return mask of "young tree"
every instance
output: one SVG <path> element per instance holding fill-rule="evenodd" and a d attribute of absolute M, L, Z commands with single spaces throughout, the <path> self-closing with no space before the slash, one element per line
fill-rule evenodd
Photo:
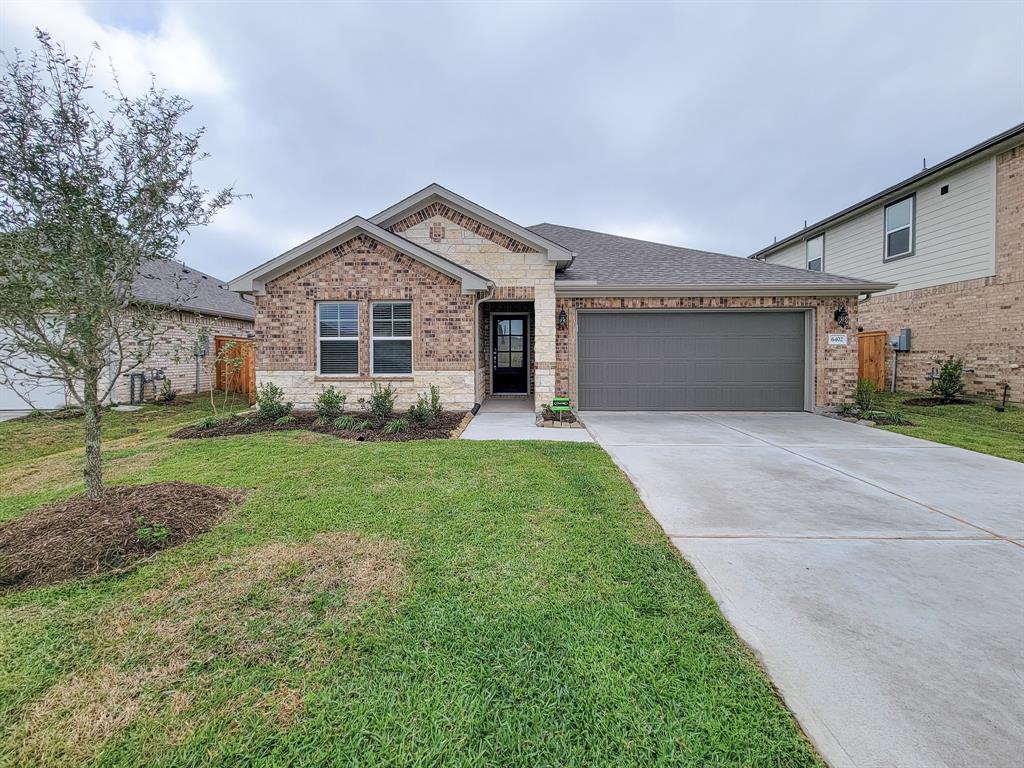
<path fill-rule="evenodd" d="M 151 86 L 142 96 L 128 96 L 120 91 L 98 93 L 92 87 L 93 63 L 69 54 L 43 31 L 36 30 L 37 49 L 27 57 L 18 52 L 8 59 L 0 84 L 0 384 L 17 379 L 61 384 L 84 412 L 85 482 L 89 498 L 102 496 L 100 409 L 118 376 L 145 361 L 154 342 L 159 314 L 168 311 L 134 300 L 131 286 L 150 261 L 172 258 L 188 229 L 204 225 L 235 197 L 230 187 L 213 194 L 193 181 L 193 166 L 206 156 L 198 147 L 204 129 L 188 130 L 181 125 L 192 103 Z"/>

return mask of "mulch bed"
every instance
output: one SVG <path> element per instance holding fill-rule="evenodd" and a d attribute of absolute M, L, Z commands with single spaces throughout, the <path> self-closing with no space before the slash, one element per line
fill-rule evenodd
<path fill-rule="evenodd" d="M 362 430 L 339 429 L 332 424 L 322 425 L 315 424 L 318 417 L 315 411 L 296 411 L 291 414 L 294 418 L 292 422 L 278 425 L 275 421 L 264 419 L 251 412 L 239 414 L 212 427 L 204 428 L 197 425 L 187 426 L 173 433 L 171 437 L 179 439 L 194 439 L 251 434 L 265 432 L 296 430 L 305 430 L 357 441 L 376 442 L 392 442 L 431 439 L 448 439 L 462 421 L 466 412 L 443 412 L 435 422 L 426 426 L 409 421 L 408 429 L 395 434 L 385 434 L 382 429 L 392 419 L 405 417 L 400 412 L 383 421 L 374 420 L 365 413 L 351 413 L 357 420 L 371 420 L 371 426 Z"/>
<path fill-rule="evenodd" d="M 101 499 L 93 501 L 79 495 L 65 502 L 40 507 L 0 527 L 0 593 L 121 570 L 158 551 L 179 545 L 212 528 L 230 508 L 242 502 L 246 493 L 240 490 L 173 481 L 142 485 L 109 487 Z"/>
<path fill-rule="evenodd" d="M 956 399 L 948 402 L 944 401 L 940 398 L 934 397 L 922 397 L 909 399 L 904 401 L 905 405 L 928 407 L 942 405 L 967 405 L 972 404 L 972 401 L 961 399 Z"/>

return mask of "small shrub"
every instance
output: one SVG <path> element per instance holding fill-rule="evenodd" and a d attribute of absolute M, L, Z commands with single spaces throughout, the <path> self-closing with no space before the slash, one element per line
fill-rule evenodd
<path fill-rule="evenodd" d="M 164 378 L 160 390 L 157 395 L 156 399 L 158 402 L 169 403 L 176 399 L 177 392 L 172 387 L 170 379 Z"/>
<path fill-rule="evenodd" d="M 211 429 L 220 425 L 226 419 L 223 417 L 211 415 L 199 419 L 196 423 L 196 426 L 201 429 Z"/>
<path fill-rule="evenodd" d="M 877 389 L 874 383 L 867 379 L 862 378 L 857 381 L 854 393 L 854 401 L 857 407 L 862 411 L 868 411 L 872 409 L 877 395 Z"/>
<path fill-rule="evenodd" d="M 272 382 L 264 382 L 258 387 L 256 398 L 258 413 L 264 418 L 271 420 L 276 420 L 289 414 L 293 406 L 291 401 L 285 402 L 283 390 Z"/>
<path fill-rule="evenodd" d="M 283 426 L 293 424 L 297 421 L 296 417 L 289 415 L 285 415 L 276 419 L 274 423 L 278 426 Z"/>
<path fill-rule="evenodd" d="M 371 428 L 373 425 L 371 420 L 357 420 L 353 428 L 357 431 L 362 431 Z"/>
<path fill-rule="evenodd" d="M 842 415 L 849 416 L 856 415 L 859 410 L 858 406 L 852 403 L 844 403 L 837 407 L 837 412 Z"/>
<path fill-rule="evenodd" d="M 409 420 L 417 424 L 426 426 L 436 420 L 437 416 L 433 406 L 432 399 L 422 393 L 418 395 L 416 404 L 410 407 L 408 412 Z"/>
<path fill-rule="evenodd" d="M 240 426 L 247 427 L 252 425 L 256 423 L 256 420 L 251 418 L 241 418 L 236 422 Z"/>
<path fill-rule="evenodd" d="M 389 422 L 383 427 L 382 432 L 388 435 L 392 435 L 400 433 L 409 429 L 409 422 L 405 419 L 399 418 Z"/>
<path fill-rule="evenodd" d="M 442 407 L 439 388 L 437 385 L 430 385 L 430 409 L 434 419 L 438 419 L 442 414 Z"/>
<path fill-rule="evenodd" d="M 863 413 L 864 417 L 879 422 L 892 425 L 908 425 L 911 423 L 902 411 L 898 409 L 883 410 L 879 409 Z"/>
<path fill-rule="evenodd" d="M 136 535 L 140 544 L 144 547 L 149 547 L 158 546 L 164 544 L 170 536 L 170 531 L 164 524 L 157 522 L 149 522 L 140 516 L 137 521 L 139 526 L 136 531 Z"/>
<path fill-rule="evenodd" d="M 333 386 L 322 388 L 314 403 L 314 406 L 319 416 L 325 423 L 330 420 L 340 416 L 344 408 L 347 396 L 337 391 Z"/>
<path fill-rule="evenodd" d="M 334 419 L 332 423 L 335 428 L 346 430 L 350 430 L 355 429 L 358 422 L 354 416 L 350 415 L 343 415 Z"/>
<path fill-rule="evenodd" d="M 389 384 L 383 387 L 376 382 L 371 382 L 371 392 L 369 400 L 369 409 L 373 416 L 382 421 L 391 416 L 394 410 L 395 398 L 396 394 L 394 388 Z"/>
<path fill-rule="evenodd" d="M 957 399 L 965 390 L 963 379 L 964 361 L 960 358 L 951 356 L 944 361 L 936 359 L 935 363 L 940 366 L 939 374 L 931 383 L 930 391 L 944 403 L 950 403 Z"/>

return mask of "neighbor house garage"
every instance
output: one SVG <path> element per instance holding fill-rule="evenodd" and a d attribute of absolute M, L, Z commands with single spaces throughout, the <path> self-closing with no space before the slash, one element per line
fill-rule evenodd
<path fill-rule="evenodd" d="M 767 264 L 736 257 L 550 224 L 523 227 L 438 185 L 432 185 L 370 218 L 354 217 L 231 281 L 230 288 L 256 297 L 257 381 L 277 383 L 297 406 L 309 408 L 322 388 L 332 385 L 354 401 L 369 394 L 372 385 L 391 385 L 402 408 L 435 385 L 448 406 L 466 408 L 493 397 L 528 396 L 538 411 L 555 396 L 567 396 L 582 410 L 812 410 L 837 406 L 850 398 L 857 374 L 855 326 L 859 296 L 886 289 L 887 284 Z"/>

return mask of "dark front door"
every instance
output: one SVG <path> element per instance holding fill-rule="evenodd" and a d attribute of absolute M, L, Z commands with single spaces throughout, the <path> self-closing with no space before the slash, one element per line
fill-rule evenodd
<path fill-rule="evenodd" d="M 492 387 L 494 393 L 528 393 L 528 315 L 496 315 L 492 317 Z"/>

